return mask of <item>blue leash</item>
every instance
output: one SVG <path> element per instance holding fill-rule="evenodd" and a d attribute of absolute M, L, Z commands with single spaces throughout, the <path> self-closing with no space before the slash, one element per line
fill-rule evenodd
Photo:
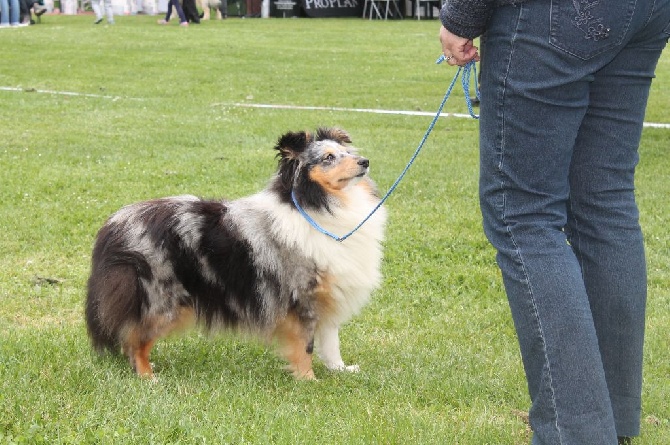
<path fill-rule="evenodd" d="M 435 115 L 417 148 L 404 169 L 380 201 L 370 213 L 355 227 L 349 232 L 342 236 L 339 236 L 321 227 L 298 203 L 293 189 L 291 197 L 296 208 L 300 213 L 315 229 L 339 242 L 344 241 L 359 229 L 384 203 L 397 187 L 419 154 L 428 137 L 432 131 L 440 115 L 445 104 L 448 99 L 461 72 L 463 70 L 462 83 L 466 102 L 470 115 L 477 120 L 480 117 L 474 113 L 472 103 L 469 94 L 469 88 L 471 72 L 474 72 L 475 79 L 477 79 L 476 63 L 473 60 L 463 67 L 459 66 L 458 70 L 450 84 L 440 105 Z M 436 64 L 439 64 L 446 60 L 443 55 L 436 60 Z M 475 88 L 476 96 L 479 100 L 480 95 L 477 83 L 475 83 Z"/>

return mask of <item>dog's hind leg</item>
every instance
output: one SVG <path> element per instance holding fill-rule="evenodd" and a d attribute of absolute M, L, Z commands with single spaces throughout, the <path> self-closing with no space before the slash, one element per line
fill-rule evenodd
<path fill-rule="evenodd" d="M 141 377 L 153 378 L 153 370 L 149 359 L 151 350 L 157 340 L 164 337 L 173 332 L 185 329 L 194 323 L 195 319 L 195 315 L 192 308 L 182 307 L 171 316 L 156 316 L 143 319 L 141 323 L 129 327 L 125 330 L 126 334 L 122 340 L 123 350 L 127 356 L 131 365 L 137 374 Z"/>
<path fill-rule="evenodd" d="M 133 361 L 134 361 L 136 373 L 140 376 L 143 377 L 153 378 L 153 371 L 152 366 L 149 360 L 150 352 L 152 348 L 155 343 L 156 339 L 153 339 L 148 341 L 140 343 L 138 348 L 135 349 Z"/>
<path fill-rule="evenodd" d="M 153 378 L 153 372 L 151 364 L 149 360 L 150 352 L 158 337 L 147 338 L 147 334 L 143 328 L 139 325 L 135 325 L 126 329 L 126 334 L 122 340 L 122 346 L 123 352 L 128 358 L 131 366 L 138 376 L 142 377 Z"/>
<path fill-rule="evenodd" d="M 289 362 L 287 369 L 293 374 L 296 379 L 303 380 L 314 380 L 315 376 L 312 368 L 313 340 L 313 328 L 310 327 L 311 322 L 306 324 L 294 313 L 289 313 L 287 317 L 278 324 L 274 332 L 274 336 L 278 342 L 281 355 Z"/>

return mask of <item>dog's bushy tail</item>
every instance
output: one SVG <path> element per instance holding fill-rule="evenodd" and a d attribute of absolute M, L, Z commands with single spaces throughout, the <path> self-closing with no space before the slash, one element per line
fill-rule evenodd
<path fill-rule="evenodd" d="M 86 303 L 85 313 L 88 333 L 93 347 L 98 353 L 102 353 L 106 351 L 117 353 L 119 352 L 119 341 L 114 333 L 106 330 L 100 318 L 98 307 L 99 300 L 96 296 L 96 293 L 89 287 Z"/>
<path fill-rule="evenodd" d="M 135 300 L 137 288 L 137 279 L 130 266 L 117 267 L 111 270 L 92 272 L 88 285 L 88 289 L 85 312 L 88 332 L 93 348 L 100 353 L 107 351 L 118 353 L 120 349 L 122 329 L 127 324 L 136 322 L 137 318 L 134 314 L 138 314 L 140 309 L 138 304 Z"/>
<path fill-rule="evenodd" d="M 123 342 L 124 328 L 136 325 L 140 322 L 142 301 L 144 300 L 143 289 L 139 281 L 139 269 L 145 263 L 139 254 L 127 251 L 122 248 L 118 249 L 113 240 L 105 239 L 105 228 L 102 229 L 94 248 L 92 259 L 92 268 L 88 283 L 85 316 L 89 335 L 94 349 L 99 352 L 109 351 L 114 353 L 118 353 Z"/>

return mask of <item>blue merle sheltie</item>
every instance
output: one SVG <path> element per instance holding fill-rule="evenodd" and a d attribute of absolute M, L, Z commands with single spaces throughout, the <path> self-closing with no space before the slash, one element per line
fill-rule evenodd
<path fill-rule="evenodd" d="M 127 205 L 111 216 L 99 231 L 93 250 L 85 314 L 90 338 L 96 351 L 124 352 L 137 375 L 154 377 L 148 355 L 155 342 L 173 331 L 196 324 L 208 331 L 219 329 L 248 333 L 276 345 L 295 378 L 313 379 L 312 356 L 314 347 L 327 369 L 357 371 L 357 365 L 345 365 L 340 352 L 338 328 L 361 309 L 381 280 L 382 245 L 386 214 L 382 206 L 358 231 L 340 243 L 313 228 L 297 209 L 292 198 L 323 228 L 334 233 L 344 233 L 356 226 L 379 202 L 378 190 L 368 175 L 370 161 L 358 155 L 347 133 L 340 129 L 322 128 L 314 132 L 290 132 L 279 138 L 277 144 L 278 170 L 264 190 L 254 195 L 232 201 L 206 200 L 193 196 L 170 197 Z"/>

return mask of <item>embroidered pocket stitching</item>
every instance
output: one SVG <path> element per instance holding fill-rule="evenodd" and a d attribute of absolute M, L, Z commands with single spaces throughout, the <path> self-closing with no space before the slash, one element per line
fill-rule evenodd
<path fill-rule="evenodd" d="M 573 24 L 584 33 L 584 38 L 596 41 L 607 39 L 609 36 L 610 28 L 602 24 L 603 18 L 601 17 L 597 18 L 592 15 L 591 9 L 599 4 L 601 0 L 571 0 L 575 9 L 576 15 L 573 20 Z"/>

